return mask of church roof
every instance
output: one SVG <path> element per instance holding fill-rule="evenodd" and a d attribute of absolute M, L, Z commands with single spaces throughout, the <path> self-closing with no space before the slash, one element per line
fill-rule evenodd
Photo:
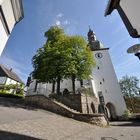
<path fill-rule="evenodd" d="M 95 51 L 104 50 L 109 50 L 109 48 L 102 48 L 98 49 L 93 50 Z"/>
<path fill-rule="evenodd" d="M 9 69 L 2 65 L 0 65 L 0 77 L 4 76 L 7 77 L 8 77 L 20 83 L 23 83 L 23 81 L 19 78 L 17 74 L 12 71 L 12 69 Z"/>

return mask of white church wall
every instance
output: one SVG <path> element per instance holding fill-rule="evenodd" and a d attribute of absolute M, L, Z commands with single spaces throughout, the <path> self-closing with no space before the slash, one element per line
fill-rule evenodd
<path fill-rule="evenodd" d="M 37 94 L 42 94 L 46 96 L 50 96 L 48 95 L 52 92 L 51 91 L 52 84 L 46 83 L 38 83 L 37 86 L 37 91 L 36 89 Z"/>
<path fill-rule="evenodd" d="M 38 82 L 37 87 L 35 92 L 36 81 L 35 78 L 28 88 L 28 92 L 27 94 L 29 95 L 42 94 L 46 96 L 50 96 L 49 95 L 52 91 L 52 84 L 50 83 L 39 83 Z M 65 80 L 61 81 L 60 86 L 60 92 L 64 93 L 63 92 L 66 87 L 69 91 L 70 92 L 72 92 L 72 83 L 71 79 L 63 79 Z M 75 86 L 76 90 L 80 88 L 81 87 L 80 82 L 76 80 L 75 82 Z M 57 86 L 57 82 L 55 85 L 55 91 L 56 93 Z"/>
<path fill-rule="evenodd" d="M 36 94 L 35 90 L 36 80 L 33 80 L 30 84 L 28 88 L 27 89 L 27 94 L 25 95 L 35 95 Z"/>
<path fill-rule="evenodd" d="M 95 82 L 92 78 L 91 80 L 91 84 L 92 86 L 91 87 L 94 95 L 98 100 L 98 95 L 96 89 L 95 85 L 96 87 Z"/>
<path fill-rule="evenodd" d="M 72 89 L 72 84 L 71 79 L 63 79 L 65 80 L 61 81 L 60 88 L 60 90 L 62 93 L 64 89 L 67 88 L 70 92 Z"/>
<path fill-rule="evenodd" d="M 110 56 L 108 52 L 108 50 L 101 50 L 97 51 L 94 51 L 93 54 L 94 58 L 96 62 L 96 68 L 93 69 L 92 74 L 95 84 L 96 94 L 97 96 L 98 92 L 102 92 L 103 95 L 105 100 L 105 103 L 111 102 L 115 106 L 117 115 L 120 116 L 123 114 L 126 109 L 126 106 L 120 89 L 116 75 L 112 64 Z M 102 53 L 102 58 L 96 58 L 95 55 L 97 53 Z"/>

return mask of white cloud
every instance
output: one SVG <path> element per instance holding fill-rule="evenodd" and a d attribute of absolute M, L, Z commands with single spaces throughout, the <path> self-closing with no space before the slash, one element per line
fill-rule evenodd
<path fill-rule="evenodd" d="M 59 13 L 54 17 L 53 21 L 53 25 L 55 25 L 60 26 L 64 28 L 66 34 L 72 35 L 76 33 L 76 27 L 78 23 L 76 22 L 78 21 L 72 20 L 70 21 L 66 18 L 65 17 L 63 13 Z"/>
<path fill-rule="evenodd" d="M 63 25 L 69 25 L 70 23 L 70 21 L 66 20 L 64 20 L 63 23 Z"/>
<path fill-rule="evenodd" d="M 55 23 L 55 25 L 60 26 L 61 24 L 60 20 L 56 20 Z"/>
<path fill-rule="evenodd" d="M 55 18 L 54 21 L 55 21 L 55 25 L 59 26 L 63 26 L 70 25 L 70 21 L 66 19 L 65 18 L 63 13 L 58 13 Z"/>
<path fill-rule="evenodd" d="M 59 15 L 58 13 L 56 17 L 59 18 L 63 17 L 63 13 L 59 13 Z"/>

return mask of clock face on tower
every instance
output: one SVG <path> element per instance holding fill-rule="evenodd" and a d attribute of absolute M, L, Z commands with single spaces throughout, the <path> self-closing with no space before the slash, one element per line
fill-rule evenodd
<path fill-rule="evenodd" d="M 103 57 L 102 53 L 98 52 L 100 53 L 96 53 L 95 56 L 96 58 L 101 59 Z"/>

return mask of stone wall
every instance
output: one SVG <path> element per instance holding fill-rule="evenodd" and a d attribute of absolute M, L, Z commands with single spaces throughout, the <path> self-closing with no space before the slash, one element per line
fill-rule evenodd
<path fill-rule="evenodd" d="M 91 114 L 98 113 L 98 107 L 99 103 L 97 98 L 93 96 L 85 94 L 81 94 L 81 98 L 82 108 L 82 113 L 87 114 Z"/>
<path fill-rule="evenodd" d="M 102 114 L 88 114 L 76 113 L 54 102 L 50 99 L 42 95 L 34 95 L 32 96 L 26 96 L 25 99 L 26 104 L 33 106 L 35 106 L 43 109 L 48 110 L 55 113 L 68 117 L 81 121 L 82 121 L 94 124 L 101 126 L 106 126 L 108 123 L 104 115 Z"/>
<path fill-rule="evenodd" d="M 98 112 L 98 107 L 99 103 L 96 97 L 90 95 L 82 94 L 72 94 L 64 96 L 56 95 L 52 98 L 54 98 L 58 101 L 62 103 L 70 108 L 82 113 L 87 114 L 99 113 Z"/>
<path fill-rule="evenodd" d="M 63 115 L 67 117 L 71 117 L 73 116 L 71 112 L 65 108 L 62 107 L 51 100 L 49 98 L 42 95 L 33 95 L 31 96 L 26 96 L 25 99 L 26 104 L 36 107 L 48 110 L 58 114 Z"/>

